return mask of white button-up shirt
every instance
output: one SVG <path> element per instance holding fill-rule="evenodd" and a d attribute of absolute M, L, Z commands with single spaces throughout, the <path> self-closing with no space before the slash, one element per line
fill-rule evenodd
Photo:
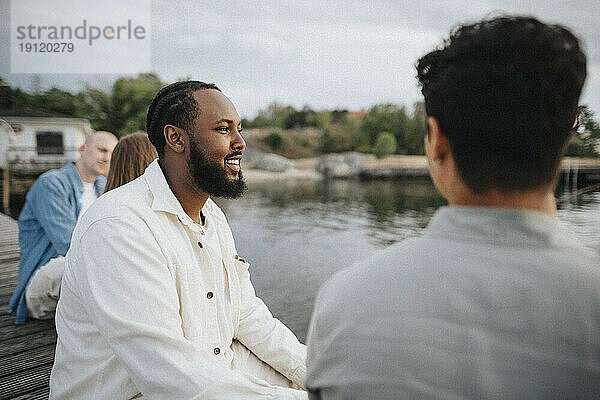
<path fill-rule="evenodd" d="M 306 399 L 306 392 L 271 385 L 264 380 L 235 368 L 232 340 L 239 341 L 259 358 L 297 385 L 304 386 L 306 349 L 289 329 L 273 317 L 262 301 L 256 297 L 249 276 L 248 265 L 237 256 L 232 234 L 222 211 L 209 198 L 202 211 L 216 232 L 221 250 L 226 288 L 219 284 L 219 277 L 202 241 L 205 235 L 202 228 L 187 215 L 170 189 L 158 163 L 154 161 L 140 178 L 99 198 L 90 208 L 75 229 L 66 262 L 56 320 L 58 339 L 51 379 L 51 399 L 128 399 L 140 394 L 149 399 Z M 227 295 L 230 304 L 224 304 Z"/>

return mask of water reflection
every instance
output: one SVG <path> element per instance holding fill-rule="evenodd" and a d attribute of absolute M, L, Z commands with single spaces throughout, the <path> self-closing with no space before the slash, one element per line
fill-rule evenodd
<path fill-rule="evenodd" d="M 559 193 L 557 206 L 559 218 L 576 234 L 583 244 L 589 247 L 600 251 L 600 191 L 584 193 L 575 196 L 567 192 Z"/>
<path fill-rule="evenodd" d="M 285 222 L 303 216 L 310 219 L 312 227 L 320 227 L 336 231 L 360 227 L 369 231 L 368 237 L 377 245 L 384 246 L 409 236 L 413 236 L 426 226 L 429 219 L 435 210 L 446 203 L 428 181 L 395 182 L 385 181 L 366 182 L 348 181 L 313 182 L 309 181 L 265 183 L 254 185 L 244 199 L 237 201 L 217 200 L 227 212 L 228 217 L 234 214 L 236 218 L 245 218 L 241 210 L 264 213 L 261 219 L 269 229 L 283 233 L 306 232 L 307 226 L 303 223 L 290 224 Z M 386 234 L 393 232 L 393 238 Z"/>
<path fill-rule="evenodd" d="M 269 306 L 275 315 L 284 321 L 303 340 L 311 312 L 314 297 L 321 284 L 335 272 L 395 242 L 420 233 L 438 207 L 445 204 L 445 200 L 438 194 L 429 182 L 377 182 L 335 181 L 327 182 L 297 181 L 293 182 L 273 182 L 254 185 L 243 199 L 234 201 L 218 199 L 218 203 L 223 207 L 234 233 L 239 253 L 252 262 L 251 273 L 257 292 Z"/>
<path fill-rule="evenodd" d="M 427 224 L 437 208 L 447 204 L 445 199 L 439 194 L 429 182 L 382 182 L 372 181 L 361 185 L 362 189 L 362 199 L 367 211 L 367 225 L 370 232 L 369 236 L 379 245 L 387 246 L 405 238 L 418 235 Z"/>

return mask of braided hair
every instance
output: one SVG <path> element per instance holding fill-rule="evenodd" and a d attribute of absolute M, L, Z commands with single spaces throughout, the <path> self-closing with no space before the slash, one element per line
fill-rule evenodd
<path fill-rule="evenodd" d="M 186 130 L 189 130 L 199 111 L 197 103 L 193 96 L 193 92 L 199 90 L 211 89 L 220 90 L 215 84 L 196 81 L 183 81 L 171 84 L 162 88 L 154 98 L 148 110 L 146 122 L 146 128 L 150 142 L 154 145 L 160 158 L 164 153 L 165 140 L 163 130 L 165 125 L 170 124 Z"/>

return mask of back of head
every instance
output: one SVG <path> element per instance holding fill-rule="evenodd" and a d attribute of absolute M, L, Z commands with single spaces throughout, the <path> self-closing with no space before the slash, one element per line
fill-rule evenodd
<path fill-rule="evenodd" d="M 149 139 L 156 149 L 159 157 L 162 157 L 164 150 L 165 142 L 163 130 L 165 125 L 170 124 L 186 130 L 190 129 L 193 122 L 198 114 L 198 106 L 193 96 L 193 92 L 197 90 L 211 89 L 220 90 L 216 85 L 197 81 L 184 81 L 174 83 L 162 88 L 157 94 L 153 100 L 148 110 L 146 122 L 146 127 Z"/>
<path fill-rule="evenodd" d="M 545 187 L 555 181 L 561 156 L 576 117 L 578 101 L 586 75 L 586 57 L 577 38 L 563 26 L 547 25 L 531 17 L 504 16 L 455 28 L 442 48 L 423 56 L 417 63 L 418 78 L 424 95 L 427 114 L 437 119 L 442 131 L 449 141 L 458 172 L 467 186 L 475 193 L 484 193 L 493 190 L 509 193 Z"/>
<path fill-rule="evenodd" d="M 105 189 L 106 192 L 123 185 L 135 179 L 141 175 L 152 161 L 158 157 L 157 153 L 145 132 L 137 132 L 121 138 L 115 147 L 112 154 L 110 168 Z"/>

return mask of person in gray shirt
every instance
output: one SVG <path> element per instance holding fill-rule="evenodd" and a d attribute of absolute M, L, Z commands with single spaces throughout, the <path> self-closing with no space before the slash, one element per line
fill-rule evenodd
<path fill-rule="evenodd" d="M 554 193 L 560 159 L 577 115 L 578 101 L 586 74 L 586 59 L 578 39 L 563 26 L 545 24 L 531 17 L 503 16 L 455 28 L 442 46 L 418 60 L 417 71 L 426 106 L 428 131 L 424 144 L 433 182 L 450 204 L 437 212 L 421 237 L 403 241 L 339 273 L 323 285 L 317 298 L 308 334 L 307 388 L 311 399 L 575 399 L 600 398 L 600 255 L 582 246 L 557 220 Z"/>

